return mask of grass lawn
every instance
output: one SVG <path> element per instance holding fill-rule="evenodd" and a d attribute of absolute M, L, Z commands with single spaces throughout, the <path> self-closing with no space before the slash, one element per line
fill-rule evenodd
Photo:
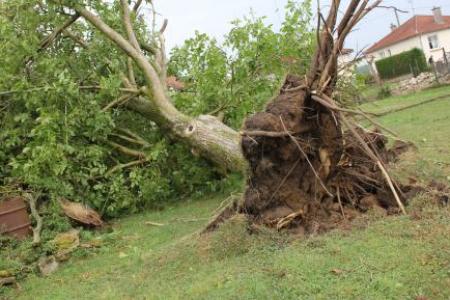
<path fill-rule="evenodd" d="M 426 203 L 426 196 L 417 198 L 409 209 L 421 210 L 418 215 L 381 218 L 370 214 L 350 231 L 335 231 L 321 236 L 297 240 L 268 231 L 257 235 L 250 235 L 245 232 L 243 220 L 236 218 L 211 235 L 198 237 L 197 233 L 227 195 L 217 195 L 194 200 L 157 212 L 148 212 L 122 219 L 111 225 L 110 233 L 96 233 L 103 241 L 103 246 L 94 250 L 80 250 L 54 274 L 47 278 L 33 275 L 21 282 L 22 290 L 3 290 L 5 298 L 30 299 L 405 299 L 415 299 L 419 296 L 425 296 L 429 299 L 450 299 L 450 207 L 440 208 Z M 414 141 L 419 151 L 392 168 L 411 170 L 426 180 L 437 179 L 448 180 L 450 159 L 450 97 L 384 116 L 379 120 L 406 139 Z M 385 109 L 450 93 L 450 87 L 442 87 L 408 96 L 391 98 L 363 106 L 367 110 Z M 145 225 L 146 221 L 163 223 L 164 226 Z M 92 238 L 87 232 L 85 239 Z"/>

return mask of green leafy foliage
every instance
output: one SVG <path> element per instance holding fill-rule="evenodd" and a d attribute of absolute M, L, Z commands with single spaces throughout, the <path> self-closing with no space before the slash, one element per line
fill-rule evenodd
<path fill-rule="evenodd" d="M 380 60 L 376 62 L 376 66 L 380 76 L 383 79 L 389 79 L 412 73 L 416 76 L 422 72 L 426 71 L 428 67 L 425 56 L 422 50 L 415 48 L 411 50 Z"/>
<path fill-rule="evenodd" d="M 233 27 L 220 45 L 216 40 L 198 32 L 182 46 L 172 50 L 170 64 L 169 73 L 178 78 L 186 84 L 186 91 L 172 95 L 178 109 L 193 115 L 212 114 L 221 116 L 226 124 L 234 128 L 239 128 L 246 116 L 261 110 L 279 87 L 285 75 L 289 72 L 301 75 L 306 73 L 313 47 L 313 31 L 310 25 L 311 16 L 310 1 L 306 1 L 300 4 L 295 1 L 289 1 L 286 8 L 285 20 L 282 24 L 279 33 L 275 31 L 271 25 L 266 25 L 264 17 L 257 17 L 252 14 L 241 20 L 236 20 L 232 22 Z"/>

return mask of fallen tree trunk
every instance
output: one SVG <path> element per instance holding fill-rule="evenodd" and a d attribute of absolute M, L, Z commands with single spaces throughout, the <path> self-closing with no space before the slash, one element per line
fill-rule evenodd
<path fill-rule="evenodd" d="M 151 101 L 141 97 L 130 100 L 126 107 L 142 115 L 148 119 L 156 122 L 161 129 L 167 132 L 169 136 L 185 143 L 191 147 L 193 154 L 200 155 L 210 161 L 220 169 L 224 171 L 244 172 L 247 168 L 247 164 L 242 154 L 240 143 L 241 137 L 239 133 L 221 122 L 218 118 L 208 115 L 201 115 L 195 118 L 179 113 L 170 115 L 166 118 L 162 118 L 154 108 Z"/>

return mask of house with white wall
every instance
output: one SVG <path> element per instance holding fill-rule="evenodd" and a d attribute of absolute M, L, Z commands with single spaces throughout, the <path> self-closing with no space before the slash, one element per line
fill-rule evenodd
<path fill-rule="evenodd" d="M 416 15 L 398 27 L 394 26 L 391 27 L 392 31 L 365 51 L 367 61 L 372 64 L 373 69 L 376 71 L 375 62 L 381 59 L 407 51 L 416 48 L 421 49 L 424 53 L 428 62 L 432 58 L 434 62 L 444 60 L 444 55 L 450 55 L 450 16 L 444 16 L 440 7 L 434 7 L 432 15 Z"/>

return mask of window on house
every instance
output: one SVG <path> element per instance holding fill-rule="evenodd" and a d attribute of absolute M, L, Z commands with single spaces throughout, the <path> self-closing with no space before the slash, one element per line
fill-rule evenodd
<path fill-rule="evenodd" d="M 390 49 L 388 51 L 387 49 L 388 56 L 392 56 L 392 53 Z"/>
<path fill-rule="evenodd" d="M 379 52 L 379 56 L 382 58 L 386 57 L 385 56 L 385 52 L 384 51 L 380 51 L 382 52 Z"/>
<path fill-rule="evenodd" d="M 435 49 L 439 47 L 439 43 L 437 35 L 431 35 L 433 36 L 429 36 L 428 39 L 430 49 Z"/>

